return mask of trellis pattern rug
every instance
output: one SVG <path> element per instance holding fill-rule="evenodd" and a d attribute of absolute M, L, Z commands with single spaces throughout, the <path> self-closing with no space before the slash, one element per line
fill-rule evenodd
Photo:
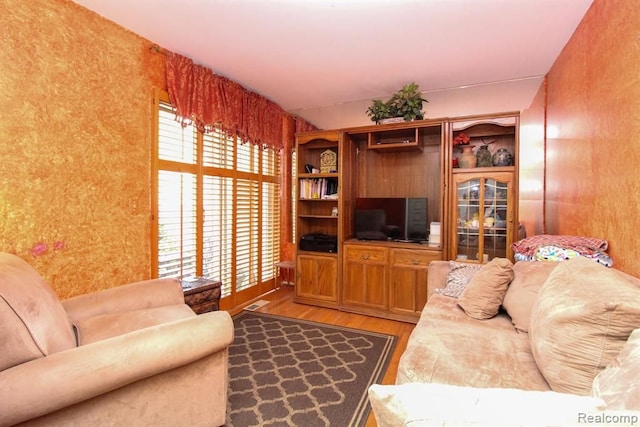
<path fill-rule="evenodd" d="M 396 343 L 395 336 L 260 313 L 245 311 L 234 317 L 235 339 L 229 350 L 229 388 L 226 427 L 267 426 L 364 426 L 370 411 L 367 392 L 369 386 L 382 380 Z"/>

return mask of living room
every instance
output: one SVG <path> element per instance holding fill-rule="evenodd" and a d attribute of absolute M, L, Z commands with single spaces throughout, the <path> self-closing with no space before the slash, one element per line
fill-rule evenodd
<path fill-rule="evenodd" d="M 150 48 L 153 43 L 68 0 L 29 2 L 10 0 L 3 2 L 4 36 L 0 49 L 6 60 L 0 81 L 4 110 L 0 126 L 2 137 L 3 177 L 0 189 L 0 220 L 4 234 L 1 251 L 25 257 L 63 299 L 152 277 L 151 147 L 154 142 L 150 113 L 153 89 L 165 87 L 165 57 Z M 521 146 L 534 148 L 540 161 L 521 168 L 521 183 L 528 182 L 532 185 L 520 188 L 520 218 L 529 233 L 588 236 L 606 239 L 616 268 L 634 276 L 640 276 L 634 230 L 640 202 L 640 185 L 634 165 L 640 160 L 632 138 L 640 127 L 636 112 L 640 109 L 639 45 L 640 12 L 632 0 L 618 1 L 594 0 L 581 23 L 547 74 L 530 106 L 521 111 Z M 237 304 L 228 301 L 224 307 L 232 310 Z"/>
<path fill-rule="evenodd" d="M 34 264 L 63 298 L 97 289 L 101 283 L 125 283 L 151 275 L 149 156 L 151 140 L 149 101 L 153 87 L 164 87 L 164 57 L 148 49 L 149 42 L 71 2 L 56 1 L 37 6 L 21 2 L 7 4 L 7 33 L 12 35 L 4 45 L 6 58 L 15 58 L 4 72 L 3 150 L 6 172 L 2 191 L 3 205 L 4 251 L 28 256 L 37 242 L 69 241 L 65 250 L 34 258 Z M 637 41 L 634 31 L 636 11 L 632 4 L 595 1 L 581 24 L 550 71 L 530 107 L 521 113 L 521 146 L 546 147 L 544 184 L 520 189 L 520 220 L 527 225 L 528 234 L 562 234 L 596 236 L 609 240 L 611 255 L 620 269 L 636 276 L 640 272 L 634 260 L 637 252 L 633 235 L 639 193 L 633 165 L 637 155 L 632 140 L 638 125 L 630 113 L 638 103 L 634 51 Z M 74 30 L 79 22 L 85 22 L 84 28 L 93 28 L 93 32 Z M 112 107 L 126 98 L 126 112 Z M 538 181 L 540 163 L 530 170 Z M 521 182 L 526 182 L 527 169 L 521 168 Z M 90 150 L 83 143 L 71 144 L 75 140 L 89 142 Z"/>

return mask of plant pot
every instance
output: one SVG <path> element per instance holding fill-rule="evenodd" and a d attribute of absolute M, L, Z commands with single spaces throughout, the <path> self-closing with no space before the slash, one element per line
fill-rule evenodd
<path fill-rule="evenodd" d="M 458 158 L 458 164 L 460 168 L 472 168 L 476 167 L 477 159 L 473 151 L 473 145 L 462 145 L 457 147 L 462 150 L 462 154 Z"/>
<path fill-rule="evenodd" d="M 379 124 L 386 124 L 403 122 L 405 121 L 403 117 L 395 117 L 391 118 L 381 119 L 379 122 Z"/>

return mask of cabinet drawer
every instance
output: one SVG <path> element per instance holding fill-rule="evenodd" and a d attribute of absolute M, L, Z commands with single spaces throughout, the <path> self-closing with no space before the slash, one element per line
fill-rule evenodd
<path fill-rule="evenodd" d="M 433 253 L 425 251 L 398 249 L 393 249 L 391 255 L 391 265 L 398 265 L 427 267 L 430 262 L 441 258 L 439 253 Z"/>
<path fill-rule="evenodd" d="M 345 261 L 369 262 L 382 263 L 386 263 L 387 257 L 387 252 L 386 248 L 374 247 L 350 246 L 345 245 Z"/>

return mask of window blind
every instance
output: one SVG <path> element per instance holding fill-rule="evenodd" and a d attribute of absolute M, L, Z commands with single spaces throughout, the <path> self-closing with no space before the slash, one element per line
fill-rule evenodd
<path fill-rule="evenodd" d="M 279 153 L 242 142 L 219 131 L 203 134 L 189 126 L 184 128 L 176 121 L 165 94 L 158 101 L 156 158 L 154 162 L 154 174 L 157 178 L 155 202 L 157 225 L 156 240 L 153 244 L 157 276 L 185 278 L 200 276 L 222 281 L 222 297 L 235 297 L 248 289 L 257 288 L 266 291 L 275 287 L 275 263 L 279 261 L 280 243 L 280 188 L 279 179 L 280 157 Z M 236 306 L 243 298 L 235 298 Z"/>

